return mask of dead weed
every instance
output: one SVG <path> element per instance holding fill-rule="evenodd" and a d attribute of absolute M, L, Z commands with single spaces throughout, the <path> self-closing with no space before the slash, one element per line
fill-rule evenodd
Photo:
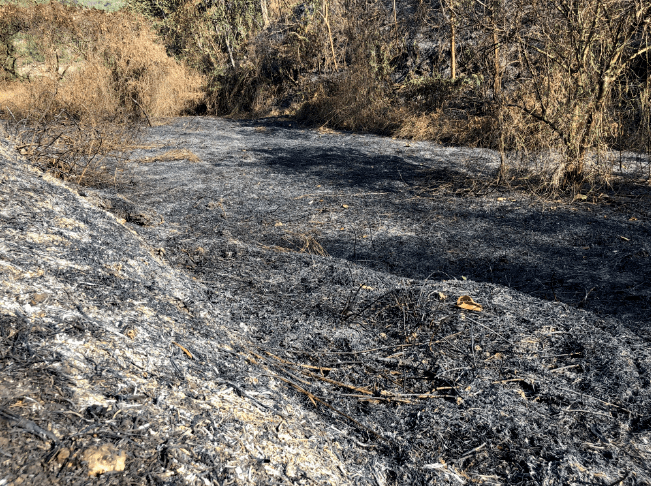
<path fill-rule="evenodd" d="M 0 116 L 12 126 L 16 138 L 32 162 L 62 177 L 90 184 L 96 177 L 103 180 L 102 169 L 107 159 L 126 161 L 125 155 L 138 138 L 138 128 L 145 120 L 150 124 L 159 117 L 174 116 L 191 109 L 203 100 L 204 78 L 169 56 L 149 24 L 143 17 L 128 12 L 109 12 L 79 8 L 53 2 L 26 7 L 9 4 L 0 6 L 0 77 L 3 81 L 0 91 Z"/>

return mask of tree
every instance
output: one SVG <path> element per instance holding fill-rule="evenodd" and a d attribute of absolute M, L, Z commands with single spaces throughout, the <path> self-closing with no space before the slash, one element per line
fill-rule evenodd
<path fill-rule="evenodd" d="M 579 180 L 584 176 L 587 153 L 600 142 L 602 134 L 601 128 L 607 113 L 616 82 L 627 75 L 627 71 L 636 59 L 651 50 L 649 35 L 651 20 L 651 2 L 647 0 L 528 0 L 520 2 L 520 8 L 526 15 L 516 39 L 522 59 L 521 68 L 526 75 L 521 77 L 521 93 L 534 93 L 529 99 L 511 100 L 510 104 L 547 126 L 560 140 L 563 151 L 563 160 L 556 169 L 552 181 L 555 186 Z"/>

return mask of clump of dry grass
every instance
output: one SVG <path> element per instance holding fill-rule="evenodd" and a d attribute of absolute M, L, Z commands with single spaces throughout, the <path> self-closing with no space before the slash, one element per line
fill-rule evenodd
<path fill-rule="evenodd" d="M 331 83 L 313 86 L 312 98 L 304 102 L 296 115 L 298 119 L 308 124 L 314 124 L 339 129 L 387 134 L 393 134 L 401 124 L 401 110 L 391 106 L 390 92 L 382 82 L 372 79 L 358 67 L 345 74 L 339 79 Z"/>
<path fill-rule="evenodd" d="M 0 38 L 5 52 L 4 59 L 0 57 L 0 75 L 8 80 L 29 81 L 23 96 L 12 99 L 16 109 L 14 116 L 26 115 L 25 109 L 35 107 L 41 99 L 53 105 L 49 112 L 55 113 L 57 108 L 63 108 L 82 119 L 107 119 L 128 115 L 145 119 L 145 113 L 152 117 L 173 116 L 183 112 L 202 100 L 203 77 L 191 72 L 182 64 L 167 55 L 165 48 L 144 18 L 132 13 L 82 9 L 53 2 L 29 7 L 19 7 L 10 4 L 0 7 Z M 24 53 L 18 46 L 28 40 L 32 51 Z"/>
<path fill-rule="evenodd" d="M 3 85 L 0 97 L 0 115 L 14 127 L 15 132 L 29 159 L 60 176 L 87 183 L 100 176 L 100 168 L 110 161 L 124 160 L 129 147 L 138 138 L 138 127 L 145 121 L 151 125 L 152 119 L 180 114 L 195 107 L 203 98 L 203 78 L 169 56 L 146 20 L 134 14 L 84 9 L 53 2 L 22 8 L 11 4 L 0 6 L 0 77 Z"/>
<path fill-rule="evenodd" d="M 317 241 L 315 233 L 303 233 L 286 231 L 283 238 L 287 241 L 301 253 L 307 253 L 326 257 L 329 256 L 328 252 L 323 248 L 321 244 Z"/>
<path fill-rule="evenodd" d="M 151 156 L 136 160 L 136 162 L 145 163 L 151 163 L 155 162 L 168 161 L 187 160 L 194 163 L 199 162 L 200 158 L 195 154 L 191 151 L 186 149 L 173 149 L 158 155 Z"/>

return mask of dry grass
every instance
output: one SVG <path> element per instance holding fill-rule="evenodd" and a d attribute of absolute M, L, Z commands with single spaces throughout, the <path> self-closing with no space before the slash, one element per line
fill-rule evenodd
<path fill-rule="evenodd" d="M 195 154 L 189 150 L 185 149 L 173 149 L 161 154 L 149 157 L 147 157 L 135 160 L 135 162 L 145 163 L 162 162 L 169 161 L 186 160 L 195 163 L 200 162 L 201 159 Z"/>
<path fill-rule="evenodd" d="M 19 144 L 30 148 L 26 154 L 32 161 L 62 177 L 88 183 L 97 178 L 104 180 L 101 167 L 126 159 L 129 148 L 138 139 L 138 127 L 144 122 L 151 124 L 161 117 L 174 116 L 193 109 L 203 98 L 204 78 L 169 56 L 146 20 L 134 14 L 83 9 L 52 3 L 21 7 L 9 4 L 0 7 L 0 42 L 4 51 L 0 58 L 0 79 L 4 80 L 0 92 L 0 115 L 13 126 Z"/>
<path fill-rule="evenodd" d="M 283 238 L 294 246 L 301 253 L 306 253 L 326 257 L 330 255 L 328 253 L 316 239 L 316 233 L 303 233 L 286 231 Z"/>
<path fill-rule="evenodd" d="M 303 103 L 296 116 L 300 120 L 307 123 L 339 129 L 387 134 L 393 134 L 401 124 L 401 110 L 391 106 L 386 87 L 380 82 L 375 82 L 367 77 L 366 73 L 351 69 L 352 72 L 346 74 L 342 80 L 332 83 L 328 86 L 316 85 L 311 99 Z"/>
<path fill-rule="evenodd" d="M 168 56 L 164 47 L 145 19 L 134 14 L 81 9 L 53 2 L 25 8 L 8 5 L 0 7 L 0 27 L 3 33 L 3 43 L 7 52 L 0 71 L 5 77 L 30 81 L 25 97 L 13 99 L 17 108 L 34 107 L 37 101 L 56 90 L 56 95 L 46 101 L 83 119 L 110 118 L 127 114 L 140 118 L 144 117 L 143 109 L 151 117 L 178 115 L 202 100 L 203 92 L 203 78 Z M 28 38 L 32 47 L 31 55 L 22 52 L 16 46 L 20 38 Z M 27 115 L 24 111 L 17 110 L 15 116 Z M 19 66 L 14 74 L 10 66 L 15 64 Z M 54 105 L 49 111 L 56 112 Z"/>
<path fill-rule="evenodd" d="M 71 116 L 79 126 L 99 127 L 111 117 L 123 123 L 145 122 L 152 126 L 183 111 L 245 117 L 289 115 L 311 126 L 378 133 L 405 138 L 496 149 L 502 154 L 501 180 L 531 171 L 558 189 L 592 181 L 607 182 L 613 149 L 651 153 L 650 51 L 624 64 L 605 97 L 597 93 L 599 81 L 610 77 L 585 66 L 559 66 L 554 59 L 573 59 L 574 29 L 556 31 L 561 24 L 591 27 L 584 18 L 555 18 L 564 0 L 515 0 L 487 12 L 475 2 L 455 5 L 457 62 L 452 69 L 450 17 L 436 3 L 408 0 L 395 12 L 378 1 L 337 0 L 296 4 L 285 1 L 236 0 L 228 4 L 195 0 L 130 0 L 128 11 L 114 13 L 80 10 L 55 4 L 28 8 L 4 6 L 0 18 L 0 41 L 7 47 L 0 76 L 10 81 L 0 92 L 0 105 L 12 108 L 3 115 L 31 122 Z M 617 42 L 648 47 L 649 33 L 642 18 L 651 14 L 643 0 L 614 0 L 611 15 L 600 16 L 585 52 L 598 66 Z M 420 31 L 440 40 L 438 59 L 427 72 L 414 68 L 415 36 Z M 633 26 L 632 35 L 610 39 L 617 18 Z M 598 0 L 576 0 L 582 10 L 602 12 Z M 629 18 L 615 4 L 640 8 L 640 19 Z M 188 65 L 202 74 L 191 74 Z M 553 57 L 554 48 L 564 55 Z"/>

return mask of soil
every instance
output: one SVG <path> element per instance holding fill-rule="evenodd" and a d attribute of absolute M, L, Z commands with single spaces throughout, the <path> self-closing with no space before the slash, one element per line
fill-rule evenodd
<path fill-rule="evenodd" d="M 297 476 L 285 462 L 279 477 L 289 483 L 424 484 L 651 484 L 651 328 L 648 317 L 651 303 L 650 187 L 630 184 L 621 192 L 590 193 L 585 199 L 546 199 L 489 184 L 498 160 L 490 151 L 454 148 L 364 135 L 303 129 L 290 120 L 238 121 L 203 117 L 183 118 L 149 129 L 146 142 L 153 148 L 139 150 L 116 186 L 74 189 L 89 203 L 113 214 L 139 241 L 105 231 L 103 246 L 132 252 L 130 244 L 149 249 L 168 280 L 131 274 L 133 299 L 144 300 L 183 287 L 175 313 L 185 307 L 191 317 L 174 314 L 176 334 L 156 329 L 167 321 L 133 320 L 112 327 L 123 335 L 135 329 L 151 337 L 148 346 L 174 338 L 188 352 L 218 366 L 221 378 L 242 389 L 245 401 L 264 392 L 257 402 L 278 412 L 286 402 L 326 440 L 324 450 L 333 451 L 332 476 L 312 472 Z M 187 381 L 217 379 L 197 363 L 155 386 L 187 390 Z M 236 454 L 225 450 L 204 483 L 247 482 L 246 475 L 226 474 Z M 164 477 L 165 458 L 158 454 L 148 464 L 157 481 L 199 482 L 179 474 Z M 208 437 L 169 434 L 175 445 L 195 452 L 210 443 Z M 107 298 L 90 285 L 83 296 L 94 303 L 98 324 Z M 170 421 L 170 409 L 156 409 L 147 397 L 147 422 Z M 176 354 L 161 354 L 157 366 L 176 370 L 184 353 L 175 346 Z M 168 151 L 190 150 L 199 160 L 164 160 Z M 124 478 L 137 484 L 138 471 L 128 456 Z M 145 453 L 167 444 L 161 437 L 143 442 Z M 125 346 L 110 331 L 100 336 L 118 350 Z M 469 296 L 477 305 L 459 306 L 461 296 Z M 268 483 L 270 477 L 255 469 L 259 482 Z M 18 418 L 8 418 L 8 430 L 16 430 Z M 321 463 L 316 448 L 309 463 Z M 176 463 L 191 464 L 178 453 Z M 204 464 L 198 452 L 192 464 Z M 1 406 L 10 407 L 10 393 Z"/>

